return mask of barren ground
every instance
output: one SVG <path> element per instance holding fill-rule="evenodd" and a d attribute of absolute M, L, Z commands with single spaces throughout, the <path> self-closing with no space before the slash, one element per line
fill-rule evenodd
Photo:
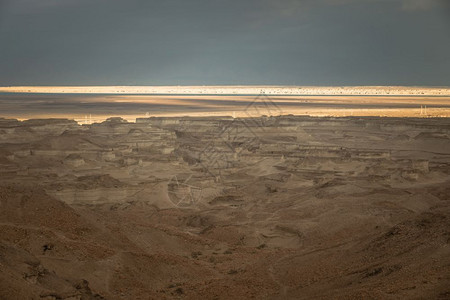
<path fill-rule="evenodd" d="M 211 117 L 164 117 L 142 118 L 131 124 L 118 117 L 88 126 L 67 119 L 27 120 L 0 119 L 0 299 L 338 299 L 450 299 L 450 118 L 413 118 L 280 116 L 251 118 Z"/>

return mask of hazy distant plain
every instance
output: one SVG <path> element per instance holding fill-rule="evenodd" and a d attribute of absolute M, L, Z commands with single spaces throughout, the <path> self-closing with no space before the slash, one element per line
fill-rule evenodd
<path fill-rule="evenodd" d="M 224 115 L 242 117 L 260 115 L 284 115 L 289 114 L 319 116 L 379 116 L 402 117 L 450 117 L 450 96 L 350 96 L 322 95 L 318 96 L 308 95 L 301 96 L 231 95 L 156 95 L 84 94 L 0 93 L 0 117 L 21 119 L 40 118 L 68 118 L 83 122 L 88 118 L 93 121 L 100 121 L 113 116 L 120 116 L 133 122 L 137 117 L 156 116 L 187 116 Z"/>

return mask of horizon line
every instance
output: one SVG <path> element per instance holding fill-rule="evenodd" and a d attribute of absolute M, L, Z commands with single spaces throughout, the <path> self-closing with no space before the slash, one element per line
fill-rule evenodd
<path fill-rule="evenodd" d="M 446 86 L 307 86 L 285 85 L 166 85 L 144 86 L 140 85 L 134 86 L 121 85 L 115 86 L 108 85 L 106 86 L 10 86 L 0 87 L 0 93 L 16 94 L 20 93 L 29 94 L 107 94 L 125 95 L 127 94 L 140 95 L 247 95 L 259 95 L 296 96 L 323 96 L 327 95 L 332 96 L 450 96 L 450 87 Z"/>

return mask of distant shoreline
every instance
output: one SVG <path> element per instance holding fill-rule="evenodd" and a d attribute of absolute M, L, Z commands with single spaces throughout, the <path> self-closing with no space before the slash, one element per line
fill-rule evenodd
<path fill-rule="evenodd" d="M 1 92 L 0 90 L 0 95 L 34 95 L 56 95 L 81 96 L 85 95 L 98 96 L 225 96 L 233 97 L 248 96 L 258 96 L 262 94 L 177 94 L 173 93 L 171 94 L 167 94 L 133 93 L 100 93 L 78 92 L 80 93 L 72 92 L 13 92 Z M 399 98 L 415 97 L 447 98 L 450 96 L 450 95 L 440 94 L 422 94 L 418 95 L 414 94 L 389 94 L 385 95 L 381 94 L 375 94 L 371 95 L 367 94 L 362 95 L 354 94 L 347 95 L 345 94 L 297 94 L 264 94 L 268 96 L 295 97 L 295 96 L 302 97 L 319 97 L 323 96 L 330 97 L 381 97 L 401 97 Z"/>
<path fill-rule="evenodd" d="M 0 87 L 0 93 L 49 94 L 100 94 L 123 95 L 215 95 L 232 96 L 255 95 L 264 94 L 270 96 L 374 96 L 450 96 L 450 87 L 417 87 L 395 86 L 344 86 L 340 87 L 304 86 L 10 86 L 8 87 Z"/>

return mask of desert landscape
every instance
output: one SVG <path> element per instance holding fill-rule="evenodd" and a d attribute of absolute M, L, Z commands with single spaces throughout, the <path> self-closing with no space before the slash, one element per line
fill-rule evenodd
<path fill-rule="evenodd" d="M 163 1 L 147 0 L 0 0 L 0 300 L 162 300 L 166 299 L 207 300 L 345 300 L 450 299 L 450 0 L 255 0 L 237 1 L 177 0 Z"/>
<path fill-rule="evenodd" d="M 198 116 L 140 116 L 132 122 L 118 116 L 87 124 L 70 119 L 0 119 L 0 299 L 397 299 L 449 299 L 450 292 L 450 119 L 425 116 L 407 118 L 370 116 L 317 116 L 263 113 L 268 103 L 258 102 L 249 106 L 236 117 L 226 115 Z"/>
<path fill-rule="evenodd" d="M 82 124 L 90 124 L 94 122 L 102 122 L 112 116 L 119 116 L 130 122 L 135 122 L 136 119 L 150 116 L 169 117 L 195 116 L 200 117 L 220 117 L 224 116 L 246 118 L 264 115 L 275 116 L 290 114 L 323 117 L 367 116 L 380 117 L 414 117 L 418 118 L 441 117 L 450 117 L 450 89 L 446 87 L 420 87 L 416 88 L 400 87 L 273 87 L 261 86 L 257 87 L 247 86 L 234 87 L 230 86 L 214 87 L 175 87 L 0 87 L 0 117 L 23 120 L 32 119 L 63 118 L 73 119 Z"/>

